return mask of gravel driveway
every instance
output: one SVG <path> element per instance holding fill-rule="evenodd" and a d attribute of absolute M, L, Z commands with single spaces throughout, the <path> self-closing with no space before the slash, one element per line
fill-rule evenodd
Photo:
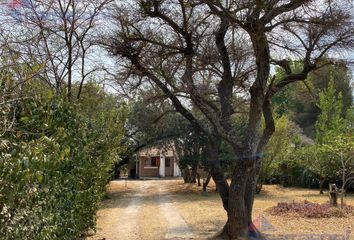
<path fill-rule="evenodd" d="M 120 180 L 111 182 L 108 189 L 108 199 L 103 201 L 102 206 L 98 213 L 97 226 L 97 234 L 86 238 L 88 240 L 139 240 L 144 239 L 148 240 L 153 239 L 193 239 L 193 232 L 181 215 L 171 199 L 170 194 L 165 188 L 169 181 L 161 180 Z"/>

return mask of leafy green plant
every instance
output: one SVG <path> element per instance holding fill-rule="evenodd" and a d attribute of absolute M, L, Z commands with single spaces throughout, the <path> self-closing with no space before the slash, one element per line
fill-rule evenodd
<path fill-rule="evenodd" d="M 276 130 L 269 142 L 266 148 L 266 153 L 265 151 L 264 156 L 258 181 L 257 191 L 260 191 L 263 183 L 268 183 L 274 181 L 275 177 L 281 178 L 284 174 L 281 170 L 281 166 L 286 162 L 287 165 L 290 165 L 289 160 L 290 155 L 294 149 L 298 134 L 297 130 L 292 122 L 284 115 L 284 116 L 276 118 L 275 125 L 276 123 Z"/>
<path fill-rule="evenodd" d="M 94 116 L 89 117 L 81 114 L 82 110 L 75 105 L 60 99 L 61 98 L 35 98 L 17 103 L 16 119 L 13 130 L 1 138 L 9 144 L 1 148 L 0 161 L 0 235 L 2 239 L 73 239 L 80 236 L 87 229 L 95 227 L 95 215 L 106 184 L 110 176 L 109 172 L 121 149 L 120 142 L 123 134 L 124 120 L 124 113 L 117 108 L 108 112 L 99 112 Z"/>

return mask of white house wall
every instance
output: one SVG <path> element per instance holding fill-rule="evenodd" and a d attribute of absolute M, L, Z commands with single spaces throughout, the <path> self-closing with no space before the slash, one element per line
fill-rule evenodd
<path fill-rule="evenodd" d="M 165 170 L 166 172 L 165 167 L 165 156 L 161 154 L 160 157 L 160 162 L 159 173 L 160 177 L 165 177 Z"/>
<path fill-rule="evenodd" d="M 181 176 L 181 172 L 178 165 L 176 161 L 176 160 L 175 158 L 174 165 L 173 171 L 174 170 L 173 176 L 178 177 L 176 176 Z"/>

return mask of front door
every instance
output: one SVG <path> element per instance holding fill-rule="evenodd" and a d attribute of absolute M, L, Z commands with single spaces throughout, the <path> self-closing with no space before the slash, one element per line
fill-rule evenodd
<path fill-rule="evenodd" d="M 169 157 L 166 157 L 165 160 L 165 176 L 171 176 L 169 177 L 173 176 L 173 162 L 174 164 L 173 158 Z"/>

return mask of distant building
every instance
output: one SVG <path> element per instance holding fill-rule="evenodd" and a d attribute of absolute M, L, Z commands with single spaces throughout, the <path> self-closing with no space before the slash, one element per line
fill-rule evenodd
<path fill-rule="evenodd" d="M 181 176 L 181 172 L 179 168 L 177 163 L 178 159 L 175 149 L 171 144 L 167 146 L 157 146 L 141 149 L 136 155 L 135 167 L 132 163 L 129 167 L 130 169 L 130 177 L 136 177 L 140 178 L 145 177 L 174 177 Z"/>

